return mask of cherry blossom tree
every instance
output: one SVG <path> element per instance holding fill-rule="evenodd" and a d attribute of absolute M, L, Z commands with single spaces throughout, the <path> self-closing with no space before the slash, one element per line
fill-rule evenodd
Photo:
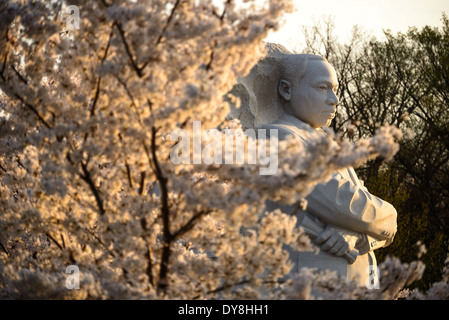
<path fill-rule="evenodd" d="M 359 164 L 380 154 L 387 160 L 395 154 L 401 133 L 393 127 L 382 127 L 376 135 L 357 144 L 317 136 L 314 147 L 306 150 L 289 140 L 278 144 L 279 170 L 273 175 L 259 175 L 262 163 L 227 164 L 187 163 L 174 164 L 170 155 L 177 142 L 169 137 L 176 130 L 192 131 L 194 121 L 200 121 L 203 129 L 230 128 L 248 140 L 237 121 L 225 120 L 231 110 L 226 95 L 264 54 L 262 42 L 269 30 L 276 29 L 283 14 L 293 9 L 289 1 L 275 0 L 263 4 L 207 1 L 172 0 L 116 1 L 111 0 L 35 1 L 0 1 L 0 87 L 2 91 L 0 126 L 0 260 L 0 295 L 5 298 L 106 299 L 176 298 L 193 299 L 228 298 L 312 298 L 312 288 L 319 287 L 327 291 L 331 298 L 395 298 L 405 284 L 420 276 L 422 264 L 405 265 L 390 259 L 384 266 L 386 283 L 379 291 L 360 288 L 330 273 L 309 271 L 288 277 L 291 266 L 285 244 L 301 250 L 315 249 L 301 228 L 296 228 L 296 218 L 280 211 L 262 212 L 267 199 L 292 203 L 304 198 L 315 184 L 326 179 L 338 168 Z M 69 265 L 79 270 L 79 289 L 67 285 Z M 191 149 L 186 158 L 193 159 L 197 150 Z"/>

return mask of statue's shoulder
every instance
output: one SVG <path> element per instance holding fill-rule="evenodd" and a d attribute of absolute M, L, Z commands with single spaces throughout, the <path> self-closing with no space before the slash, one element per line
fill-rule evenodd
<path fill-rule="evenodd" d="M 270 130 L 277 130 L 275 131 L 279 139 L 279 140 L 283 140 L 287 138 L 288 136 L 292 135 L 297 136 L 299 132 L 296 132 L 295 127 L 289 124 L 277 121 L 272 123 L 264 125 L 260 128 L 267 130 L 266 134 L 268 135 L 266 136 L 272 136 L 273 131 Z"/>
<path fill-rule="evenodd" d="M 288 136 L 292 135 L 300 140 L 305 143 L 310 142 L 311 131 L 314 131 L 310 126 L 299 120 L 293 117 L 288 115 L 284 115 L 277 120 L 269 124 L 266 124 L 260 127 L 267 130 L 267 136 L 270 136 L 270 129 L 277 130 L 277 133 L 279 140 L 285 140 Z"/>

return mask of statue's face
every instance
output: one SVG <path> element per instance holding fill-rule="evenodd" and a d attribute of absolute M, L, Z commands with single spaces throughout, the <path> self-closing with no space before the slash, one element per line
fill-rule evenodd
<path fill-rule="evenodd" d="M 307 67 L 306 72 L 303 78 L 295 87 L 291 89 L 291 99 L 289 105 L 288 112 L 315 128 L 329 126 L 332 120 L 335 116 L 338 99 L 335 93 L 338 86 L 337 76 L 334 68 L 327 61 L 314 60 L 310 60 Z"/>

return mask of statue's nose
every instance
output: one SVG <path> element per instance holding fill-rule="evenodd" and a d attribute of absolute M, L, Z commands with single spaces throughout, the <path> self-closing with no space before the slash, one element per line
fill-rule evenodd
<path fill-rule="evenodd" d="M 339 100 L 335 93 L 332 90 L 331 92 L 328 96 L 327 103 L 332 105 L 337 106 L 339 104 Z"/>

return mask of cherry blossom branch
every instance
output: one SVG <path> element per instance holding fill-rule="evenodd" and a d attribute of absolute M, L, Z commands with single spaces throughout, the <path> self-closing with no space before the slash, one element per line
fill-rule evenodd
<path fill-rule="evenodd" d="M 0 246 L 3 251 L 7 254 L 8 257 L 9 255 L 9 253 L 5 246 L 0 242 Z"/>
<path fill-rule="evenodd" d="M 147 251 L 145 257 L 147 261 L 147 267 L 145 271 L 148 277 L 149 283 L 154 287 L 153 267 L 151 244 L 149 243 L 147 238 L 143 235 L 140 237 L 145 241 L 147 249 Z M 145 218 L 140 218 L 140 223 L 142 228 L 145 232 L 148 231 L 148 227 Z"/>
<path fill-rule="evenodd" d="M 152 265 L 152 260 L 151 249 L 149 245 L 147 247 L 147 252 L 146 257 L 148 261 L 147 269 L 146 270 L 146 274 L 148 275 L 150 284 L 154 287 L 154 278 L 152 273 L 153 263 Z"/>
<path fill-rule="evenodd" d="M 163 247 L 161 255 L 158 289 L 159 292 L 167 290 L 167 279 L 169 259 L 171 254 L 171 245 L 174 239 L 170 231 L 170 220 L 169 218 L 170 212 L 168 204 L 168 197 L 167 178 L 163 174 L 156 153 L 156 134 L 157 130 L 153 125 L 152 129 L 151 142 L 151 148 L 152 162 L 154 166 L 155 175 L 160 187 L 161 195 L 161 213 L 163 225 Z M 144 142 L 144 147 L 148 157 L 150 155 Z"/>
<path fill-rule="evenodd" d="M 168 285 L 166 280 L 168 273 L 168 268 L 171 251 L 171 246 L 173 241 L 192 229 L 195 225 L 195 222 L 202 217 L 212 212 L 212 210 L 203 210 L 195 214 L 181 227 L 177 231 L 173 233 L 170 232 L 170 210 L 168 204 L 168 197 L 167 178 L 164 176 L 159 163 L 156 152 L 156 147 L 155 138 L 157 130 L 155 127 L 152 127 L 151 148 L 152 162 L 154 166 L 154 170 L 161 190 L 161 213 L 163 224 L 163 247 L 161 257 L 159 277 L 158 288 L 158 292 L 165 291 Z M 144 147 L 148 153 L 145 143 Z"/>
<path fill-rule="evenodd" d="M 172 235 L 175 240 L 184 234 L 189 231 L 195 226 L 195 222 L 202 217 L 206 215 L 211 213 L 214 210 L 208 209 L 210 210 L 203 210 L 195 214 L 188 220 L 186 224 L 181 227 Z"/>
<path fill-rule="evenodd" d="M 32 105 L 26 102 L 25 101 L 18 93 L 14 93 L 14 96 L 19 100 L 30 110 L 35 114 L 40 122 L 45 126 L 50 129 L 51 129 L 51 127 L 39 113 L 37 109 Z M 6 68 L 7 57 L 6 53 L 3 60 L 2 69 L 0 72 L 0 76 L 4 83 L 6 80 L 3 74 Z M 22 82 L 26 85 L 28 85 L 28 81 L 23 77 L 13 65 L 11 65 L 11 68 L 16 74 L 20 80 Z"/>
<path fill-rule="evenodd" d="M 60 250 L 63 250 L 63 246 L 60 244 L 59 243 L 54 237 L 50 235 L 51 234 L 47 232 L 46 235 L 49 239 L 55 243 Z"/>
<path fill-rule="evenodd" d="M 6 66 L 7 56 L 7 54 L 5 54 L 2 65 L 2 69 L 0 71 L 0 76 L 4 82 L 7 80 L 5 79 L 3 74 Z"/>
<path fill-rule="evenodd" d="M 145 181 L 146 172 L 144 171 L 141 172 L 140 186 L 138 190 L 139 195 L 142 195 L 143 191 L 143 189 Z"/>
<path fill-rule="evenodd" d="M 101 89 L 102 76 L 99 76 L 97 82 L 94 96 L 90 112 L 90 117 L 94 116 L 96 110 L 96 106 L 98 101 Z M 113 34 L 113 31 L 111 27 L 111 32 L 109 36 L 108 43 L 107 43 L 103 57 L 102 56 L 100 65 L 103 65 L 104 61 L 106 60 L 110 45 Z M 88 136 L 88 132 L 87 131 L 84 137 L 84 140 L 86 140 Z"/>
<path fill-rule="evenodd" d="M 139 68 L 130 47 L 126 39 L 125 34 L 125 33 L 120 22 L 116 21 L 112 24 L 116 27 L 119 32 L 121 38 L 125 48 L 126 54 L 127 54 L 133 68 L 136 72 L 140 79 L 143 75 L 142 70 L 142 68 Z"/>
<path fill-rule="evenodd" d="M 37 109 L 33 106 L 25 101 L 19 94 L 15 93 L 14 96 L 18 99 L 29 109 L 35 114 L 38 119 L 43 125 L 49 129 L 51 129 L 52 128 L 39 113 Z"/>
<path fill-rule="evenodd" d="M 95 185 L 93 181 L 90 173 L 85 163 L 81 162 L 81 166 L 83 173 L 84 174 L 79 174 L 79 175 L 89 186 L 96 200 L 98 208 L 100 215 L 104 215 L 105 211 L 102 199 L 101 198 L 98 190 Z"/>
<path fill-rule="evenodd" d="M 174 5 L 166 22 L 166 23 L 162 29 L 156 41 L 155 46 L 157 46 L 161 41 L 170 23 L 174 16 L 176 10 L 180 3 L 180 0 L 177 0 Z M 153 59 L 150 57 L 140 68 L 140 69 L 142 72 L 145 68 Z"/>
<path fill-rule="evenodd" d="M 19 72 L 12 64 L 11 67 L 11 68 L 16 74 L 22 82 L 26 85 L 28 85 L 28 82 Z"/>

